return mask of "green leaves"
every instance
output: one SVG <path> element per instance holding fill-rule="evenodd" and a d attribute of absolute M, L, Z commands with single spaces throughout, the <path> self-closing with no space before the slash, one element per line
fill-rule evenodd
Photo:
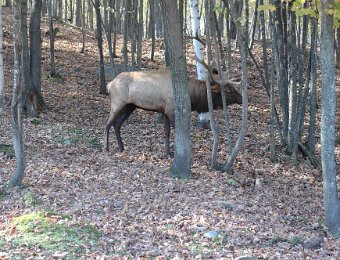
<path fill-rule="evenodd" d="M 315 5 L 313 5 L 310 7 L 304 7 L 304 5 L 306 1 L 304 0 L 297 0 L 293 2 L 291 11 L 295 12 L 296 16 L 301 16 L 308 15 L 312 17 L 316 17 L 317 15 Z M 263 5 L 259 5 L 258 10 L 259 11 L 267 11 L 272 12 L 276 11 L 276 9 L 275 5 L 269 4 L 265 4 Z"/>
<path fill-rule="evenodd" d="M 301 16 L 308 15 L 315 18 L 317 17 L 316 12 L 313 8 L 309 7 L 310 8 L 297 8 L 295 11 L 296 16 Z"/>
<path fill-rule="evenodd" d="M 276 9 L 275 5 L 270 4 L 266 4 L 264 5 L 259 5 L 258 7 L 258 11 L 265 11 L 274 12 Z"/>

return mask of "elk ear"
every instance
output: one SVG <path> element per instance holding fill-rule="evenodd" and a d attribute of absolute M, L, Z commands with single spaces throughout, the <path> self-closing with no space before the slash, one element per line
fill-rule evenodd
<path fill-rule="evenodd" d="M 211 89 L 212 93 L 218 94 L 219 92 L 220 94 L 220 86 L 217 84 L 215 84 L 211 86 Z"/>

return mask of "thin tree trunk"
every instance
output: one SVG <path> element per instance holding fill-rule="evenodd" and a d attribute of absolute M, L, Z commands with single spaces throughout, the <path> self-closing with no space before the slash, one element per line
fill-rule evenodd
<path fill-rule="evenodd" d="M 149 0 L 149 7 L 150 13 L 149 20 L 148 37 L 152 39 L 151 52 L 151 61 L 154 61 L 155 45 L 155 22 L 154 15 L 155 17 L 154 10 L 154 0 Z"/>
<path fill-rule="evenodd" d="M 11 114 L 12 112 L 11 122 L 13 134 L 13 146 L 15 151 L 16 163 L 16 172 L 11 178 L 9 182 L 9 187 L 20 186 L 24 177 L 26 163 L 26 159 L 24 145 L 23 131 L 22 114 L 21 115 L 22 107 L 22 99 L 23 91 L 21 79 L 21 51 L 22 47 L 21 16 L 21 0 L 15 0 L 14 3 L 14 66 L 13 87 L 11 107 Z"/>
<path fill-rule="evenodd" d="M 22 38 L 21 36 L 22 42 L 22 64 L 23 82 L 24 88 L 23 105 L 26 106 L 26 100 L 28 93 L 31 88 L 31 84 L 30 65 L 30 55 L 28 45 L 27 24 L 27 0 L 22 0 L 21 3 L 21 32 Z"/>
<path fill-rule="evenodd" d="M 287 144 L 288 128 L 289 116 L 289 112 L 288 99 L 289 101 L 288 92 L 288 79 L 286 53 L 285 42 L 285 38 L 283 37 L 284 31 L 284 25 L 281 13 L 282 12 L 281 7 L 281 0 L 276 0 L 275 5 L 276 3 L 276 13 L 275 11 L 276 17 L 276 32 L 275 39 L 278 44 L 277 52 L 278 58 L 278 64 L 277 68 L 279 73 L 279 87 L 280 103 L 282 111 L 282 128 L 283 144 L 285 145 Z"/>
<path fill-rule="evenodd" d="M 0 125 L 2 129 L 4 128 L 2 128 L 4 113 L 4 72 L 3 53 L 3 37 L 2 18 L 2 5 L 0 5 Z"/>
<path fill-rule="evenodd" d="M 340 70 L 340 27 L 338 27 L 336 31 L 337 39 L 337 46 L 336 51 L 337 57 L 336 55 L 337 59 L 336 60 L 337 66 Z"/>
<path fill-rule="evenodd" d="M 270 154 L 271 154 L 270 158 L 272 162 L 276 162 L 277 158 L 276 156 L 275 145 L 275 117 L 276 113 L 275 106 L 275 93 L 274 89 L 275 69 L 275 62 L 274 62 L 276 55 L 275 56 L 276 49 L 276 45 L 274 41 L 272 43 L 272 62 L 271 66 L 270 87 L 270 101 L 271 113 L 270 134 Z M 272 16 L 270 14 L 270 20 L 272 20 Z"/>
<path fill-rule="evenodd" d="M 211 167 L 214 169 L 219 169 L 220 165 L 218 164 L 217 157 L 219 141 L 219 133 L 218 126 L 216 122 L 214 117 L 213 106 L 212 91 L 210 83 L 210 76 L 206 78 L 207 96 L 208 105 L 209 111 L 209 117 L 210 125 L 213 137 L 213 141 L 211 157 Z M 214 29 L 212 15 L 212 8 L 209 1 L 205 0 L 206 19 L 207 23 L 206 28 L 206 37 L 207 47 L 208 65 L 210 66 L 209 62 L 213 59 L 212 54 L 212 41 L 214 36 L 213 31 Z M 224 90 L 221 89 L 221 94 L 225 94 Z M 215 53 L 217 59 L 219 58 L 217 53 Z M 220 73 L 220 65 L 218 68 Z M 224 100 L 225 102 L 225 97 Z"/>
<path fill-rule="evenodd" d="M 82 47 L 80 51 L 80 53 L 84 53 L 85 49 L 85 0 L 83 1 L 83 5 L 81 9 L 81 15 L 80 13 L 81 20 L 82 36 Z"/>
<path fill-rule="evenodd" d="M 68 4 L 67 0 L 65 0 L 64 5 L 64 21 L 67 22 L 68 20 Z"/>
<path fill-rule="evenodd" d="M 103 48 L 102 29 L 101 17 L 100 10 L 100 4 L 99 0 L 95 0 L 94 6 L 96 14 L 97 34 L 97 40 L 99 56 L 99 62 L 100 72 L 99 70 L 100 84 L 99 89 L 101 94 L 105 94 L 106 92 L 105 76 L 104 63 Z"/>
<path fill-rule="evenodd" d="M 128 23 L 128 13 L 127 9 L 128 8 L 124 8 L 124 14 L 123 35 L 123 51 L 124 65 L 127 70 L 128 62 L 128 28 L 129 28 Z M 127 0 L 124 0 L 124 6 L 126 7 L 127 5 Z"/>
<path fill-rule="evenodd" d="M 289 100 L 288 131 L 287 142 L 288 140 L 288 150 L 291 155 L 293 161 L 297 163 L 297 144 L 298 136 L 297 138 L 298 133 L 297 124 L 297 78 L 298 66 L 297 61 L 298 61 L 297 57 L 298 55 L 297 51 L 296 28 L 296 18 L 295 13 L 291 9 L 290 5 L 289 11 L 290 23 L 290 27 L 289 25 L 290 30 L 288 40 L 289 40 L 290 66 L 290 71 L 289 76 L 290 78 Z"/>
<path fill-rule="evenodd" d="M 50 38 L 50 76 L 53 77 L 54 77 L 56 73 L 55 68 L 54 49 L 54 39 L 55 39 L 52 15 L 52 0 L 48 0 L 48 14 Z"/>
<path fill-rule="evenodd" d="M 62 6 L 63 1 L 62 0 L 58 0 L 58 16 L 61 20 L 62 19 L 62 15 L 63 5 Z"/>
<path fill-rule="evenodd" d="M 315 139 L 316 117 L 316 95 L 317 73 L 317 36 L 318 20 L 315 18 L 311 18 L 311 37 L 310 60 L 310 70 L 311 86 L 310 109 L 309 117 L 310 117 L 309 123 L 308 134 L 308 139 L 307 141 L 308 147 L 311 152 L 311 153 L 315 154 Z"/>
<path fill-rule="evenodd" d="M 143 29 L 143 0 L 140 0 L 139 9 L 139 15 L 138 20 L 139 18 L 138 25 L 138 33 L 137 50 L 137 66 L 140 70 L 142 66 L 142 51 Z"/>
<path fill-rule="evenodd" d="M 250 44 L 250 50 L 252 50 L 254 44 L 255 36 L 256 27 L 257 23 L 258 15 L 258 10 L 259 0 L 256 0 L 255 5 L 254 13 L 252 23 L 252 34 L 250 40 L 251 41 Z"/>
<path fill-rule="evenodd" d="M 221 169 L 224 171 L 228 171 L 233 165 L 237 155 L 242 148 L 245 139 L 246 133 L 248 126 L 248 67 L 247 63 L 248 45 L 248 23 L 245 23 L 245 26 L 242 28 L 239 18 L 236 16 L 237 12 L 233 1 L 229 1 L 229 5 L 227 0 L 223 0 L 227 8 L 229 7 L 229 11 L 232 16 L 234 22 L 236 26 L 236 28 L 238 43 L 241 56 L 242 70 L 242 119 L 241 126 L 238 137 L 236 143 L 229 156 L 226 162 Z M 245 0 L 245 14 L 246 16 L 245 20 L 248 20 L 249 16 L 249 4 L 248 0 Z"/>
<path fill-rule="evenodd" d="M 105 22 L 102 22 L 103 26 L 105 30 L 106 37 L 108 46 L 110 63 L 111 71 L 111 73 L 110 74 L 114 77 L 112 78 L 116 77 L 117 74 L 114 62 L 114 59 L 116 56 L 113 49 L 112 39 L 113 23 L 113 13 L 111 12 L 109 12 L 108 20 L 108 24 L 105 24 Z M 109 7 L 111 11 L 113 8 L 113 0 L 109 0 Z"/>
<path fill-rule="evenodd" d="M 275 66 L 275 58 L 276 48 L 275 41 L 272 41 L 272 51 L 271 55 L 272 59 L 271 66 L 270 80 L 269 75 L 268 60 L 267 55 L 268 55 L 266 30 L 265 26 L 265 22 L 264 11 L 260 11 L 259 15 L 261 32 L 262 44 L 262 50 L 263 62 L 264 74 L 265 86 L 270 85 L 269 89 L 269 93 L 271 112 L 270 135 L 270 143 L 271 161 L 274 162 L 276 161 L 275 140 L 275 120 L 278 119 L 275 106 L 274 80 Z M 273 18 L 272 14 L 269 14 L 269 22 L 274 29 L 273 22 Z M 263 5 L 263 0 L 260 0 L 258 4 Z M 273 38 L 275 32 L 272 32 L 271 38 Z"/>
<path fill-rule="evenodd" d="M 321 63 L 322 85 L 322 105 L 321 128 L 321 152 L 323 179 L 324 201 L 326 224 L 328 229 L 335 237 L 340 237 L 340 201 L 338 195 L 336 173 L 337 175 L 334 151 L 335 127 L 336 96 L 335 79 L 334 40 L 333 15 L 329 14 L 330 9 L 334 8 L 334 0 L 326 0 L 322 1 L 321 30 L 321 42 L 320 49 L 321 53 L 320 58 Z"/>
<path fill-rule="evenodd" d="M 92 0 L 88 0 L 87 3 L 88 10 L 88 14 L 89 26 L 88 24 L 89 29 L 93 30 L 94 26 L 93 11 L 93 5 L 91 1 Z"/>
<path fill-rule="evenodd" d="M 192 37 L 194 37 L 193 42 L 195 51 L 195 55 L 201 60 L 203 60 L 203 54 L 204 48 L 203 44 L 199 41 L 194 38 L 196 37 L 200 37 L 201 35 L 200 22 L 200 18 L 198 1 L 196 0 L 189 0 L 189 4 L 190 8 L 192 25 Z M 206 78 L 206 74 L 203 65 L 198 62 L 196 62 L 197 75 L 198 79 L 203 80 Z"/>

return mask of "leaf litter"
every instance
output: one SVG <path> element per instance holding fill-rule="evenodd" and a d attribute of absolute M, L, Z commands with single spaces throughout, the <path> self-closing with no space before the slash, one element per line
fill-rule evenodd
<path fill-rule="evenodd" d="M 63 78 L 62 82 L 48 80 L 48 37 L 43 38 L 43 80 L 42 85 L 43 95 L 49 108 L 39 116 L 39 123 L 32 123 L 31 119 L 24 117 L 25 146 L 27 154 L 27 165 L 23 188 L 9 190 L 4 187 L 15 170 L 15 159 L 0 155 L 0 162 L 0 232 L 6 231 L 11 238 L 17 231 L 10 228 L 11 219 L 39 209 L 70 216 L 72 223 L 81 225 L 89 224 L 103 234 L 98 240 L 99 248 L 83 248 L 76 256 L 89 259 L 132 258 L 190 258 L 234 258 L 244 255 L 251 255 L 259 259 L 340 259 L 340 241 L 329 235 L 325 227 L 320 169 L 315 169 L 302 157 L 297 166 L 282 152 L 278 151 L 278 160 L 275 164 L 270 161 L 269 146 L 269 103 L 255 72 L 251 70 L 254 79 L 250 83 L 250 123 L 244 149 L 239 155 L 232 171 L 225 173 L 212 170 L 210 166 L 210 150 L 212 139 L 210 130 L 198 128 L 197 115 L 193 113 L 192 141 L 193 145 L 193 177 L 190 181 L 170 178 L 168 173 L 172 160 L 165 157 L 163 126 L 157 122 L 157 114 L 144 111 L 136 111 L 122 128 L 122 135 L 126 150 L 119 154 L 112 132 L 110 136 L 110 153 L 102 153 L 103 129 L 110 110 L 109 96 L 99 94 L 99 81 L 95 72 L 98 67 L 96 41 L 91 35 L 87 35 L 85 53 L 80 55 L 81 41 L 81 31 L 58 22 L 58 27 L 62 33 L 55 42 L 57 71 Z M 0 256 L 5 259 L 18 254 L 26 258 L 68 258 L 68 253 L 62 250 L 53 252 L 37 247 L 29 248 L 24 245 L 14 245 L 0 237 Z M 0 144 L 11 144 L 10 111 L 9 103 L 11 91 L 12 37 L 5 39 L 5 55 L 6 103 L 4 124 L 0 131 Z M 156 55 L 156 62 L 150 62 L 149 42 L 145 40 L 143 51 L 143 67 L 150 69 L 155 69 L 163 66 L 162 55 Z M 240 126 L 241 112 L 240 106 L 231 106 L 229 110 L 234 139 Z M 34 209 L 24 201 L 27 193 L 37 196 L 39 203 Z M 5 32 L 11 32 L 9 11 L 5 9 L 4 22 Z M 226 160 L 226 140 L 222 137 L 219 159 Z M 45 18 L 41 30 L 48 31 Z M 192 61 L 188 72 L 194 73 L 194 66 Z M 158 52 L 162 53 L 159 40 L 157 44 Z M 220 110 L 217 115 L 220 121 L 223 117 Z M 336 152 L 339 158 L 338 146 Z"/>

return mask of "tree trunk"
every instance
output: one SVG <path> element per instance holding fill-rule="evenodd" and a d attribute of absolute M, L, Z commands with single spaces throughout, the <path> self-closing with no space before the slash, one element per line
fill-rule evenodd
<path fill-rule="evenodd" d="M 87 2 L 88 12 L 88 23 L 89 23 L 88 25 L 89 29 L 93 30 L 94 26 L 93 15 L 93 5 L 91 1 L 92 0 L 88 0 Z"/>
<path fill-rule="evenodd" d="M 337 189 L 336 167 L 334 151 L 334 144 L 335 134 L 334 130 L 336 105 L 335 70 L 334 49 L 334 38 L 333 15 L 330 15 L 330 9 L 334 9 L 334 0 L 322 0 L 321 29 L 321 39 L 320 49 L 321 53 L 320 58 L 321 63 L 322 85 L 322 107 L 321 130 L 321 152 L 323 179 L 324 201 L 326 224 L 329 231 L 336 237 L 340 237 L 340 202 Z"/>
<path fill-rule="evenodd" d="M 27 111 L 30 117 L 36 117 L 38 114 L 38 110 L 46 107 L 45 103 L 41 94 L 41 33 L 40 29 L 41 17 L 42 0 L 34 0 L 31 15 L 30 25 L 29 29 L 30 35 L 30 69 L 31 81 L 26 93 L 26 105 Z"/>
<path fill-rule="evenodd" d="M 108 24 L 107 25 L 104 21 L 104 27 L 106 35 L 107 42 L 108 46 L 110 63 L 111 68 L 111 72 L 110 72 L 113 77 L 113 78 L 117 75 L 116 72 L 114 63 L 114 59 L 116 56 L 113 49 L 112 40 L 113 22 L 113 13 L 111 12 L 109 12 L 108 20 Z M 113 0 L 109 0 L 109 7 L 111 11 L 113 8 Z"/>
<path fill-rule="evenodd" d="M 151 58 L 150 56 L 151 61 L 154 61 L 155 45 L 155 29 L 154 8 L 154 0 L 149 0 L 149 8 L 150 12 L 149 21 L 148 33 L 148 37 L 152 39 L 151 52 Z"/>
<path fill-rule="evenodd" d="M 49 24 L 50 48 L 50 76 L 53 77 L 54 77 L 56 73 L 55 68 L 54 49 L 54 32 L 52 14 L 52 0 L 48 0 L 48 16 Z"/>
<path fill-rule="evenodd" d="M 2 18 L 2 5 L 0 5 L 0 125 L 2 129 L 2 127 L 4 112 L 4 72 L 3 53 L 3 37 Z"/>
<path fill-rule="evenodd" d="M 336 62 L 337 60 L 337 66 L 340 70 L 340 27 L 338 27 L 336 31 L 337 39 L 337 45 L 336 52 L 337 56 L 335 57 L 337 57 Z"/>
<path fill-rule="evenodd" d="M 201 37 L 200 21 L 199 6 L 198 1 L 196 0 L 189 0 L 189 4 L 191 17 L 192 33 L 192 37 Z M 193 39 L 195 54 L 200 60 L 204 60 L 204 47 L 202 43 L 196 39 Z M 203 80 L 206 79 L 206 73 L 204 68 L 203 65 L 196 61 L 196 64 L 197 76 L 199 80 Z M 209 121 L 210 113 L 204 113 L 201 115 L 199 115 L 199 123 L 201 126 L 205 126 L 208 122 Z"/>
<path fill-rule="evenodd" d="M 84 53 L 85 49 L 85 1 L 81 2 L 83 3 L 81 10 L 81 16 L 80 14 L 81 19 L 81 23 L 82 39 L 82 47 L 80 51 L 80 53 Z"/>
<path fill-rule="evenodd" d="M 123 51 L 124 65 L 127 69 L 128 63 L 128 39 L 129 17 L 127 8 L 124 8 L 124 14 L 123 35 Z M 126 7 L 128 2 L 127 1 L 129 0 L 124 0 L 124 6 Z"/>
<path fill-rule="evenodd" d="M 16 163 L 16 172 L 11 178 L 9 182 L 9 187 L 20 186 L 24 177 L 25 168 L 26 162 L 24 144 L 23 132 L 22 113 L 21 115 L 22 108 L 22 104 L 21 104 L 23 92 L 22 84 L 21 79 L 21 59 L 22 41 L 21 20 L 22 16 L 21 9 L 21 0 L 15 0 L 14 3 L 14 53 L 13 86 L 12 98 L 11 107 L 11 114 L 12 112 L 11 122 L 13 134 L 13 146 L 15 151 Z"/>
<path fill-rule="evenodd" d="M 22 70 L 23 76 L 24 94 L 23 98 L 24 98 L 23 103 L 24 107 L 26 104 L 26 100 L 28 92 L 31 87 L 30 63 L 30 57 L 28 45 L 27 26 L 27 0 L 22 0 L 21 3 L 21 29 L 22 49 Z"/>
<path fill-rule="evenodd" d="M 256 0 L 255 5 L 254 13 L 252 21 L 252 34 L 250 40 L 250 50 L 252 50 L 254 44 L 255 38 L 255 33 L 257 25 L 258 15 L 258 10 L 259 0 Z"/>
<path fill-rule="evenodd" d="M 278 64 L 277 68 L 279 76 L 279 87 L 280 103 L 282 111 L 282 133 L 284 145 L 288 144 L 287 143 L 288 130 L 289 112 L 288 99 L 289 101 L 288 92 L 288 80 L 287 63 L 287 59 L 285 45 L 285 38 L 283 37 L 284 31 L 284 25 L 281 13 L 282 12 L 281 5 L 282 4 L 280 0 L 276 0 L 275 5 L 276 3 L 276 13 L 275 11 L 276 17 L 275 16 L 276 24 L 276 33 L 275 38 L 278 44 L 277 52 L 278 60 Z"/>
<path fill-rule="evenodd" d="M 63 9 L 63 3 L 62 5 L 63 1 L 62 0 L 58 0 L 58 18 L 61 19 L 62 19 Z"/>
<path fill-rule="evenodd" d="M 212 91 L 210 83 L 211 79 L 210 80 L 211 75 L 206 79 L 207 97 L 209 111 L 208 116 L 209 114 L 210 127 L 212 132 L 213 138 L 213 142 L 211 156 L 211 167 L 214 169 L 219 169 L 221 165 L 218 165 L 217 157 L 219 141 L 219 129 L 214 117 L 213 106 Z M 213 22 L 212 17 L 212 11 L 211 2 L 206 0 L 205 2 L 206 18 L 207 23 L 206 28 L 206 40 L 207 48 L 208 64 L 210 67 L 210 61 L 213 60 L 212 53 L 212 42 L 214 38 L 213 30 L 214 30 L 212 22 Z M 218 51 L 214 54 L 217 56 L 216 59 L 218 59 Z M 225 90 L 221 91 L 221 95 L 225 92 L 223 91 Z M 225 102 L 225 95 L 224 100 Z"/>
<path fill-rule="evenodd" d="M 201 37 L 200 20 L 199 8 L 198 1 L 196 0 L 189 0 L 190 11 L 191 15 L 192 29 L 192 37 Z M 193 39 L 195 54 L 200 60 L 204 60 L 204 48 L 203 44 L 199 41 L 195 39 Z M 204 80 L 206 77 L 205 69 L 204 69 L 203 65 L 198 62 L 196 62 L 197 75 L 199 80 Z"/>
<path fill-rule="evenodd" d="M 173 1 L 161 0 L 166 35 L 166 43 L 169 53 L 172 75 L 172 82 L 174 91 L 175 123 L 175 137 L 174 144 L 175 150 L 174 159 L 171 171 L 172 176 L 179 178 L 191 178 L 191 136 L 190 132 L 191 126 L 191 111 L 190 96 L 187 81 L 188 80 L 185 56 L 183 54 L 182 36 L 181 32 L 179 14 L 177 5 L 177 1 Z"/>
<path fill-rule="evenodd" d="M 311 18 L 311 36 L 310 59 L 310 75 L 311 81 L 310 114 L 309 112 L 310 121 L 308 131 L 308 138 L 307 142 L 309 150 L 314 154 L 315 152 L 315 139 L 316 117 L 316 96 L 317 74 L 317 42 L 318 20 L 315 18 Z"/>
<path fill-rule="evenodd" d="M 5 3 L 5 7 L 11 7 L 12 5 L 11 0 L 6 0 Z"/>
<path fill-rule="evenodd" d="M 97 34 L 97 40 L 99 56 L 99 64 L 100 70 L 99 74 L 100 80 L 100 93 L 105 95 L 106 91 L 105 77 L 104 64 L 103 47 L 102 28 L 101 23 L 100 4 L 99 0 L 95 0 L 94 6 L 96 14 Z"/>
<path fill-rule="evenodd" d="M 288 39 L 289 43 L 288 42 L 289 49 L 288 53 L 290 54 L 290 64 L 289 69 L 290 67 L 289 79 L 290 77 L 289 92 L 288 90 L 289 95 L 288 104 L 289 104 L 288 127 L 288 133 L 287 137 L 288 145 L 288 150 L 291 155 L 294 162 L 297 162 L 297 142 L 298 138 L 297 113 L 297 78 L 298 66 L 297 61 L 298 61 L 297 57 L 298 55 L 296 33 L 296 17 L 295 13 L 291 9 L 291 2 L 289 5 L 289 18 L 290 24 L 289 28 L 290 28 Z"/>
<path fill-rule="evenodd" d="M 68 4 L 67 0 L 65 0 L 64 5 L 64 21 L 67 22 L 68 20 Z"/>
<path fill-rule="evenodd" d="M 137 48 L 137 66 L 140 70 L 142 66 L 142 51 L 143 29 L 143 0 L 140 0 L 139 9 L 138 33 Z"/>
<path fill-rule="evenodd" d="M 134 66 L 136 65 L 135 55 L 136 51 L 136 37 L 138 30 L 137 24 L 138 20 L 138 0 L 133 0 L 132 3 L 133 7 L 132 16 L 131 14 L 132 24 L 132 28 L 135 28 L 131 34 L 130 45 L 131 43 L 131 65 Z"/>
<path fill-rule="evenodd" d="M 238 43 L 239 48 L 241 56 L 242 76 L 242 119 L 240 131 L 235 145 L 230 154 L 226 162 L 221 169 L 224 171 L 228 171 L 233 165 L 237 155 L 243 146 L 245 138 L 248 125 L 248 67 L 247 63 L 248 51 L 248 23 L 245 23 L 244 27 L 242 28 L 239 16 L 236 16 L 237 12 L 233 1 L 224 0 L 227 9 L 229 5 L 229 11 L 235 24 L 236 28 Z M 245 2 L 245 12 L 246 16 L 245 20 L 247 21 L 249 17 L 249 4 L 247 0 Z"/>
<path fill-rule="evenodd" d="M 32 82 L 36 89 L 40 92 L 41 90 L 41 33 L 40 26 L 41 22 L 42 0 L 34 0 L 32 12 L 31 11 L 30 30 L 30 66 L 32 78 Z"/>
<path fill-rule="evenodd" d="M 80 27 L 81 25 L 81 12 L 82 14 L 81 8 L 82 10 L 81 0 L 76 0 L 76 7 L 75 22 L 75 26 Z"/>

